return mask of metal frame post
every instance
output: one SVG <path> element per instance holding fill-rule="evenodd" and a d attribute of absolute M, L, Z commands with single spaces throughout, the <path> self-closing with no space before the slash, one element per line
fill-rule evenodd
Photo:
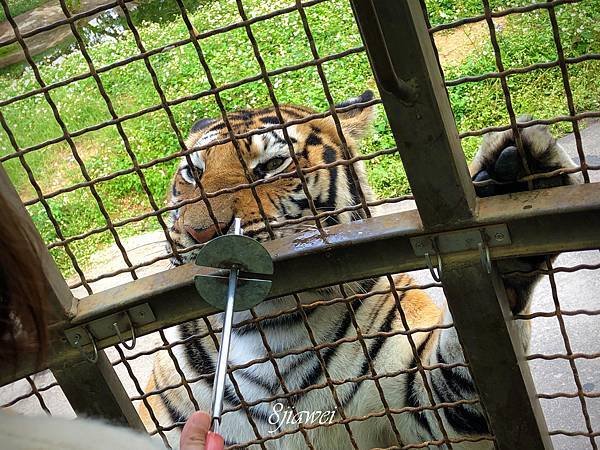
<path fill-rule="evenodd" d="M 447 228 L 457 224 L 477 222 L 476 197 L 459 140 L 448 97 L 420 2 L 416 0 L 352 0 L 353 7 L 402 159 L 422 222 L 426 229 Z M 552 445 L 527 364 L 523 355 L 520 339 L 512 330 L 513 326 L 504 288 L 493 266 L 491 276 L 481 266 L 480 257 L 476 256 L 469 261 L 456 264 L 445 263 L 442 280 L 455 325 L 499 450 L 522 448 L 533 450 L 551 449 Z"/>
<path fill-rule="evenodd" d="M 425 228 L 443 227 L 472 220 L 475 203 L 475 192 L 471 182 L 452 113 L 447 93 L 423 15 L 416 10 L 421 8 L 417 1 L 352 0 L 352 4 L 396 143 Z"/>

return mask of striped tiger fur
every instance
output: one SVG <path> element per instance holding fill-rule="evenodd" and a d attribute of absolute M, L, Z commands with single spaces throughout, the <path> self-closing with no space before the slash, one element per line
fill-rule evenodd
<path fill-rule="evenodd" d="M 265 438 L 298 425 L 275 423 L 273 411 L 290 408 L 285 399 L 255 404 L 258 400 L 284 394 L 272 362 L 265 360 L 234 372 L 235 384 L 228 378 L 225 395 L 225 408 L 240 407 L 242 400 L 250 404 L 250 420 L 241 408 L 224 416 L 220 430 L 229 446 L 257 440 L 257 433 Z M 409 341 L 404 333 L 364 340 L 374 367 L 370 367 L 360 343 L 355 341 L 320 349 L 322 359 L 330 380 L 346 380 L 367 375 L 393 373 L 417 366 Z M 200 195 L 194 178 L 200 178 L 207 193 L 248 183 L 232 142 L 225 143 L 191 154 L 192 168 L 184 158 L 175 176 L 169 202 L 179 202 Z M 391 415 L 381 414 L 348 425 L 360 450 L 401 444 L 418 443 L 443 437 L 432 409 Z M 370 380 L 336 384 L 337 403 L 328 387 L 320 387 L 289 398 L 296 411 L 333 411 L 335 420 L 385 411 L 376 383 Z M 221 314 L 205 320 L 196 320 L 168 330 L 170 340 L 186 340 L 172 349 L 188 380 L 213 373 L 218 353 L 208 331 L 221 328 Z M 301 167 L 309 167 L 342 159 L 342 147 L 333 118 L 327 117 L 287 128 Z M 239 140 L 242 155 L 254 179 L 268 178 L 295 170 L 281 129 Z M 498 179 L 507 182 L 522 176 L 511 131 L 486 136 L 470 168 L 474 180 Z M 359 193 L 346 164 L 306 173 L 307 186 L 319 213 L 359 203 Z M 271 224 L 312 214 L 299 178 L 289 177 L 255 187 Z M 246 189 L 211 198 L 212 213 L 225 233 L 235 217 L 241 217 L 245 234 L 261 241 L 268 237 L 251 191 Z M 402 289 L 412 284 L 407 274 L 393 277 L 409 328 L 429 328 L 452 321 L 448 309 L 438 307 L 423 290 Z M 351 303 L 359 329 L 363 335 L 404 330 L 394 297 L 387 293 Z M 173 211 L 171 236 L 180 248 L 207 241 L 218 233 L 204 202 L 194 202 Z M 306 310 L 306 319 L 318 345 L 356 336 L 354 320 L 344 302 Z M 300 312 L 260 322 L 271 352 L 287 352 L 313 346 Z M 449 364 L 464 361 L 457 334 L 450 328 L 412 334 L 422 365 Z M 279 358 L 275 361 L 289 392 L 323 384 L 327 381 L 317 353 L 309 351 Z M 431 405 L 420 374 L 414 372 L 378 379 L 390 409 Z M 467 369 L 459 367 L 432 370 L 426 374 L 436 403 L 475 398 L 475 387 Z M 573 164 L 544 126 L 525 128 L 522 140 L 532 154 L 536 173 Z M 488 426 L 479 404 L 467 404 L 437 410 L 450 438 L 488 434 Z M 161 424 L 184 421 L 195 409 L 184 386 L 149 397 L 150 404 Z M 230 364 L 237 365 L 267 357 L 265 346 L 256 325 L 245 325 L 233 331 Z M 355 155 L 360 139 L 369 131 L 375 114 L 374 106 L 353 109 L 338 115 L 350 150 Z M 345 425 L 340 424 L 308 430 L 305 434 L 316 450 L 351 449 L 352 445 Z M 237 134 L 279 123 L 273 108 L 232 113 L 231 125 Z M 157 352 L 147 392 L 181 383 L 167 352 Z M 221 120 L 202 120 L 193 126 L 187 146 L 202 146 L 227 137 L 227 128 Z M 535 279 L 506 285 L 514 312 L 526 311 Z M 308 447 L 302 433 L 293 433 L 263 443 L 266 449 L 298 449 Z M 257 316 L 271 315 L 297 306 L 292 296 L 266 301 L 255 309 Z M 211 375 L 189 385 L 201 409 L 209 411 L 212 379 Z M 390 290 L 387 278 L 347 284 L 347 293 Z M 302 304 L 341 296 L 339 287 L 299 294 Z M 517 183 L 477 187 L 480 196 L 528 188 Z M 281 106 L 281 113 L 287 122 L 315 112 L 299 106 Z M 324 225 L 345 223 L 365 217 L 360 210 L 325 218 Z M 503 270 L 531 268 L 542 262 L 533 257 L 503 263 Z M 274 228 L 276 238 L 301 232 L 311 227 L 305 223 Z M 353 165 L 367 200 L 372 198 L 362 163 Z M 477 443 L 454 444 L 453 449 L 492 449 L 488 440 Z M 368 91 L 341 106 L 367 102 L 374 96 Z M 155 427 L 144 405 L 139 411 L 149 430 Z M 250 311 L 235 314 L 234 324 L 252 318 Z M 562 176 L 558 183 L 574 183 L 572 176 Z M 184 256 L 185 263 L 195 256 L 191 253 Z M 528 329 L 522 328 L 523 337 L 528 337 Z"/>

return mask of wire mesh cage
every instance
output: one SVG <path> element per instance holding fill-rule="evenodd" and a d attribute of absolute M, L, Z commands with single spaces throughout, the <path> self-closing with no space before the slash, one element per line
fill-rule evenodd
<path fill-rule="evenodd" d="M 21 199 L 52 257 L 45 261 L 50 299 L 64 315 L 55 325 L 47 372 L 33 376 L 39 368 L 25 358 L 13 374 L 2 374 L 2 406 L 25 412 L 102 416 L 150 433 L 169 447 L 178 446 L 178 431 L 193 410 L 207 409 L 220 341 L 221 315 L 194 292 L 192 277 L 212 270 L 188 264 L 209 239 L 228 232 L 234 216 L 241 216 L 246 234 L 262 241 L 273 257 L 276 269 L 269 300 L 236 316 L 223 423 L 228 448 L 598 448 L 598 340 L 589 336 L 598 325 L 599 234 L 598 159 L 595 122 L 600 116 L 596 83 L 599 55 L 598 5 L 586 0 L 510 1 L 466 1 L 449 8 L 444 2 L 333 0 L 288 1 L 162 2 L 159 11 L 149 2 L 57 2 L 46 23 L 31 26 L 7 0 L 0 0 L 6 21 L 0 31 L 0 57 L 25 60 L 0 75 L 0 192 L 4 198 Z M 60 50 L 44 54 L 40 41 L 52 41 L 68 35 Z M 132 337 L 135 350 L 122 337 Z"/>

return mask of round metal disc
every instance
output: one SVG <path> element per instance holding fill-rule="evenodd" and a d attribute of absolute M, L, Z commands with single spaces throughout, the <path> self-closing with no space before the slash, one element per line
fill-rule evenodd
<path fill-rule="evenodd" d="M 199 252 L 196 257 L 196 264 L 202 266 L 226 269 L 237 267 L 240 271 L 264 275 L 269 275 L 273 274 L 273 265 L 271 257 L 267 250 L 257 241 L 242 235 L 223 235 L 208 242 Z"/>
<path fill-rule="evenodd" d="M 241 235 L 224 235 L 210 241 L 198 253 L 196 259 L 196 265 L 221 269 L 230 269 L 234 267 L 245 273 L 240 276 L 237 283 L 234 308 L 235 311 L 247 310 L 261 302 L 267 297 L 271 287 L 271 281 L 253 277 L 252 275 L 273 275 L 273 263 L 270 255 L 260 243 L 248 237 Z M 227 299 L 228 275 L 199 275 L 194 278 L 195 287 L 204 300 L 219 310 L 225 310 Z"/>
<path fill-rule="evenodd" d="M 234 311 L 240 311 L 250 309 L 263 301 L 267 296 L 271 288 L 271 281 L 267 280 L 243 278 L 238 278 L 234 306 Z M 221 311 L 226 310 L 228 283 L 228 276 L 205 276 L 199 275 L 194 277 L 194 281 L 196 289 L 200 295 L 205 301 Z"/>

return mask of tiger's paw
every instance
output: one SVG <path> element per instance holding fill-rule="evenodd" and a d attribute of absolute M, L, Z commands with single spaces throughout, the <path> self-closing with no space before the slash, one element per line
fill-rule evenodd
<path fill-rule="evenodd" d="M 528 190 L 527 180 L 522 180 L 530 174 L 538 174 L 555 172 L 561 169 L 570 169 L 576 166 L 564 149 L 556 141 L 546 125 L 537 125 L 521 129 L 521 136 L 524 149 L 528 156 L 527 163 L 530 173 L 527 173 L 522 157 L 519 153 L 513 131 L 493 132 L 485 135 L 482 142 L 470 167 L 470 171 L 477 195 L 483 197 L 524 191 Z M 579 174 L 558 173 L 551 176 L 534 178 L 533 183 L 534 189 L 580 183 L 580 178 Z M 516 121 L 521 122 L 532 120 L 532 116 L 521 116 Z"/>

